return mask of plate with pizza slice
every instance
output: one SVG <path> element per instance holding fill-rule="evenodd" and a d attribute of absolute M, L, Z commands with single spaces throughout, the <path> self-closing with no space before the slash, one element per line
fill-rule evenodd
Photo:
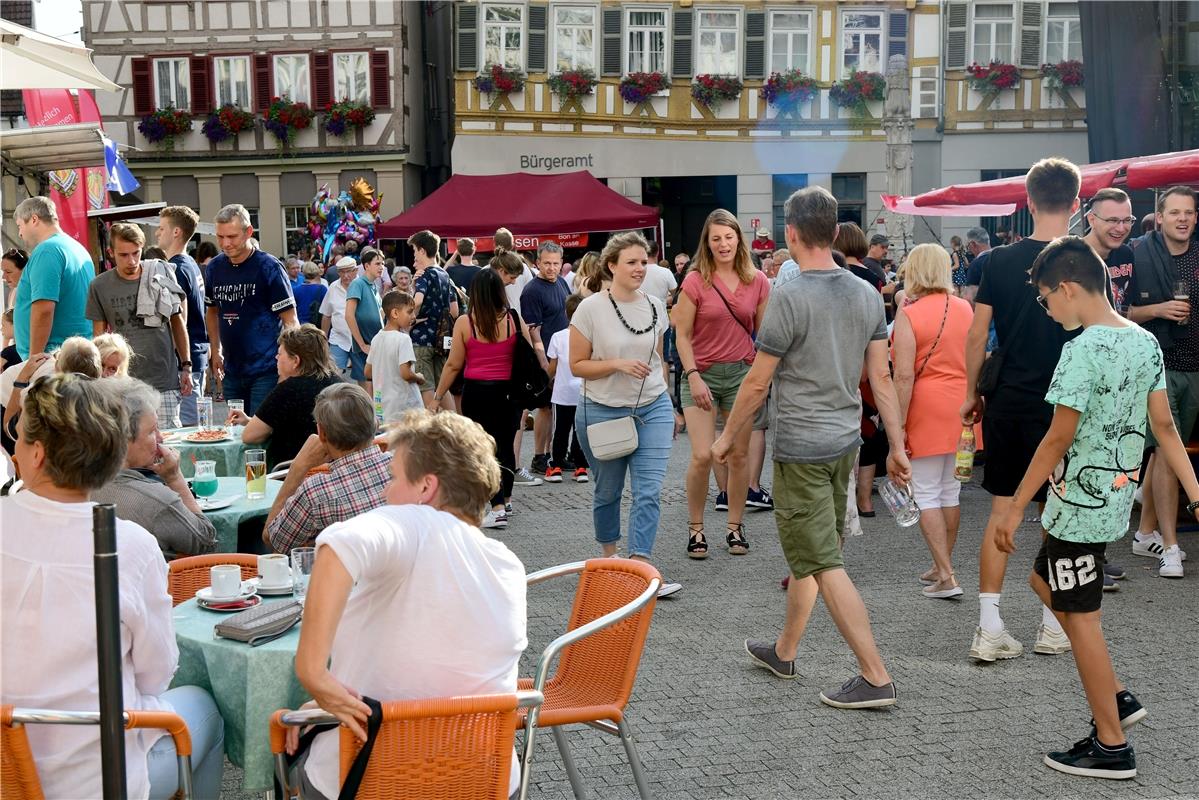
<path fill-rule="evenodd" d="M 209 444 L 217 443 L 231 440 L 231 438 L 226 430 L 222 428 L 204 429 L 194 431 L 184 436 L 182 440 L 190 443 Z"/>

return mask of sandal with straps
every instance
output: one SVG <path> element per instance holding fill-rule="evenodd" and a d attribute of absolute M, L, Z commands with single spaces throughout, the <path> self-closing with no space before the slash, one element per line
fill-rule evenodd
<path fill-rule="evenodd" d="M 687 547 L 687 555 L 693 559 L 706 559 L 708 555 L 708 545 L 704 535 L 703 522 L 698 523 L 689 523 L 688 527 L 689 531 L 689 541 Z"/>
<path fill-rule="evenodd" d="M 748 553 L 749 546 L 744 531 L 744 525 L 741 523 L 728 523 L 727 537 L 726 541 L 729 554 L 734 555 L 744 555 Z"/>

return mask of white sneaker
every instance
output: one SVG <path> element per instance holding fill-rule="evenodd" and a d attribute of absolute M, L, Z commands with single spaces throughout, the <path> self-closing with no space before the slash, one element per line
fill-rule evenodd
<path fill-rule="evenodd" d="M 1034 648 L 1035 653 L 1052 655 L 1063 654 L 1072 650 L 1072 646 L 1063 629 L 1053 630 L 1042 624 L 1039 628 Z"/>
<path fill-rule="evenodd" d="M 513 481 L 515 485 L 526 486 L 539 486 L 543 483 L 542 479 L 531 474 L 528 469 L 521 467 L 515 471 Z"/>
<path fill-rule="evenodd" d="M 1184 572 L 1182 564 L 1182 557 L 1180 548 L 1175 545 L 1164 550 L 1159 565 L 1159 576 L 1165 578 L 1175 578 L 1180 579 L 1184 577 Z"/>
<path fill-rule="evenodd" d="M 489 510 L 486 514 L 481 527 L 485 529 L 493 529 L 506 528 L 508 524 L 507 514 L 502 511 Z"/>
<path fill-rule="evenodd" d="M 682 590 L 681 584 L 672 582 L 663 582 L 660 586 L 657 596 L 659 599 L 671 596 Z"/>
<path fill-rule="evenodd" d="M 998 634 L 991 634 L 978 626 L 969 653 L 970 657 L 980 661 L 991 662 L 1001 659 L 1008 659 L 1020 657 L 1024 651 L 1021 643 L 1013 638 L 1005 629 Z"/>
<path fill-rule="evenodd" d="M 1134 555 L 1160 559 L 1165 549 L 1161 535 L 1158 531 L 1154 531 L 1152 534 L 1139 538 L 1135 533 L 1132 540 L 1132 551 Z M 1181 559 L 1184 562 L 1187 558 L 1186 553 L 1180 549 Z"/>

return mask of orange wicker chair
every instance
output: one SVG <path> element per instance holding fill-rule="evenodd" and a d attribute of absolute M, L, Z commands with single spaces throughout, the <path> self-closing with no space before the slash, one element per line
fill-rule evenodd
<path fill-rule="evenodd" d="M 7 800 L 45 800 L 26 733 L 23 726 L 27 724 L 52 724 L 97 725 L 100 720 L 99 712 L 74 712 L 15 708 L 10 705 L 0 706 L 0 798 Z M 192 797 L 191 738 L 184 720 L 173 712 L 126 710 L 124 714 L 126 729 L 151 728 L 166 730 L 174 739 L 178 760 L 178 776 L 179 796 L 186 800 Z"/>
<path fill-rule="evenodd" d="M 651 795 L 625 714 L 652 618 L 662 577 L 650 563 L 633 559 L 600 558 L 549 568 L 529 575 L 527 581 L 530 586 L 558 577 L 581 572 L 567 631 L 549 644 L 540 656 L 533 679 L 520 679 L 518 688 L 543 692 L 545 700 L 541 707 L 529 710 L 523 723 L 526 731 L 522 781 L 522 799 L 527 789 L 533 755 L 533 732 L 538 726 L 551 728 L 576 798 L 586 796 L 561 726 L 580 722 L 621 738 L 641 797 L 646 800 Z M 561 660 L 555 674 L 549 678 L 550 666 L 561 653 Z"/>
<path fill-rule="evenodd" d="M 438 698 L 383 703 L 383 721 L 356 797 L 363 800 L 418 796 L 424 800 L 507 800 L 512 757 L 519 708 L 535 708 L 543 699 L 536 691 L 507 694 Z M 319 708 L 301 711 L 276 710 L 270 721 L 271 748 L 276 757 L 276 774 L 286 800 L 294 797 L 299 788 L 289 785 L 284 755 L 286 727 L 338 721 Z M 340 780 L 344 781 L 362 744 L 344 725 L 340 729 Z"/>
<path fill-rule="evenodd" d="M 172 598 L 175 606 L 194 597 L 198 590 L 210 585 L 210 567 L 218 565 L 231 564 L 240 566 L 243 581 L 253 578 L 257 575 L 257 556 L 252 554 L 234 553 L 215 553 L 175 559 L 169 563 L 168 578 L 168 592 Z"/>

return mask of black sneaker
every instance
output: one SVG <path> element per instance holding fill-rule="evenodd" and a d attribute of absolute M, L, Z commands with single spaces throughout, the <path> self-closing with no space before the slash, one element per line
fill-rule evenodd
<path fill-rule="evenodd" d="M 1117 693 L 1116 697 L 1118 712 L 1121 728 L 1126 730 L 1142 720 L 1147 716 L 1147 711 L 1131 692 L 1126 690 Z M 1094 718 L 1090 722 L 1092 729 L 1092 738 L 1096 735 Z"/>
<path fill-rule="evenodd" d="M 764 488 L 757 490 L 750 488 L 747 494 L 746 505 L 753 508 L 768 510 L 772 510 L 774 507 L 773 500 L 769 492 Z"/>
<path fill-rule="evenodd" d="M 1116 580 L 1123 580 L 1126 576 L 1126 570 L 1122 567 L 1118 565 L 1109 563 L 1104 565 L 1103 571 L 1105 576 L 1108 576 Z"/>
<path fill-rule="evenodd" d="M 1126 780 L 1136 777 L 1135 755 L 1132 745 L 1126 743 L 1124 747 L 1113 751 L 1100 746 L 1095 738 L 1089 736 L 1077 743 L 1068 752 L 1052 752 L 1043 757 L 1043 762 L 1052 769 L 1066 774 L 1117 780 Z"/>
<path fill-rule="evenodd" d="M 537 475 L 544 474 L 549 464 L 549 457 L 545 455 L 542 454 L 533 456 L 530 472 Z"/>
<path fill-rule="evenodd" d="M 719 492 L 716 497 L 715 506 L 715 511 L 728 511 L 728 500 L 726 492 Z"/>
<path fill-rule="evenodd" d="M 1102 590 L 1105 592 L 1114 592 L 1120 590 L 1120 586 L 1113 577 L 1105 572 L 1103 575 L 1103 583 Z"/>

